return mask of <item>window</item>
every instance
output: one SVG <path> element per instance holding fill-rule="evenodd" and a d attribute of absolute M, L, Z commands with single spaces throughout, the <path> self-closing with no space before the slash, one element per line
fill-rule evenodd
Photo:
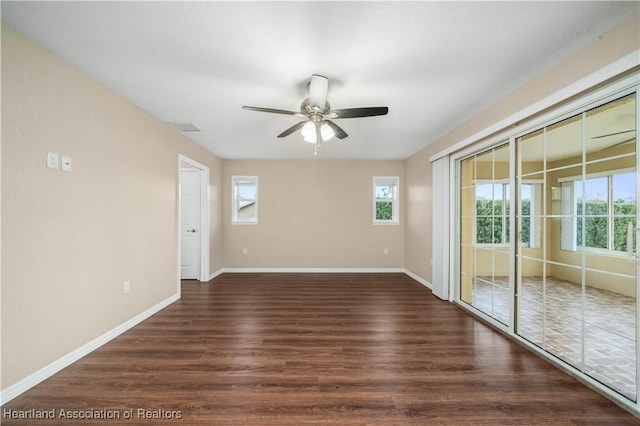
<path fill-rule="evenodd" d="M 543 206 L 542 196 L 543 184 L 533 180 L 528 183 L 522 183 L 520 187 L 521 213 L 520 211 L 521 221 L 521 242 L 523 247 L 536 248 L 541 248 L 541 238 L 542 222 L 541 218 Z"/>
<path fill-rule="evenodd" d="M 567 224 L 572 232 L 567 232 L 562 238 L 569 241 L 562 248 L 568 250 L 581 248 L 623 252 L 627 250 L 626 241 L 627 223 L 631 222 L 635 228 L 636 204 L 636 172 L 621 172 L 619 173 L 588 177 L 584 180 L 580 179 L 563 182 L 563 203 L 566 207 L 563 212 L 564 217 L 576 216 L 573 220 Z"/>
<path fill-rule="evenodd" d="M 576 231 L 576 242 L 578 247 L 583 247 L 583 237 L 585 247 L 607 249 L 609 245 L 608 228 L 609 214 L 608 177 L 598 177 L 575 182 L 575 190 L 577 199 L 576 212 L 578 217 Z"/>
<path fill-rule="evenodd" d="M 627 242 L 626 235 L 628 222 L 631 222 L 634 228 L 636 227 L 635 219 L 636 217 L 636 173 L 634 172 L 615 174 L 611 177 L 612 187 L 612 195 L 613 213 L 612 217 L 613 225 L 613 235 L 612 242 L 614 251 L 627 251 Z"/>
<path fill-rule="evenodd" d="M 476 243 L 481 244 L 507 244 L 509 241 L 509 185 L 505 183 L 479 183 L 475 186 L 476 194 Z"/>
<path fill-rule="evenodd" d="M 232 176 L 232 224 L 258 224 L 258 176 Z"/>
<path fill-rule="evenodd" d="M 476 209 L 475 213 L 476 223 L 476 244 L 508 244 L 510 240 L 510 185 L 506 183 L 497 183 L 491 182 L 483 183 L 479 182 L 475 185 Z M 521 210 L 521 241 L 524 247 L 536 248 L 540 246 L 540 220 L 539 216 L 541 211 L 541 193 L 542 185 L 538 183 L 524 183 L 520 186 Z"/>
<path fill-rule="evenodd" d="M 374 199 L 373 208 L 374 224 L 399 224 L 399 177 L 374 177 L 373 181 L 374 191 Z"/>

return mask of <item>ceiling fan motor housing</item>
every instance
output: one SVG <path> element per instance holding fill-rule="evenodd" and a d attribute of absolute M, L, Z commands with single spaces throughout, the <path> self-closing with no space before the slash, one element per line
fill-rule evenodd
<path fill-rule="evenodd" d="M 325 104 L 324 108 L 320 110 L 319 108 L 310 105 L 309 99 L 307 97 L 302 103 L 300 108 L 302 114 L 309 116 L 315 114 L 323 115 L 330 111 L 330 105 L 328 101 Z"/>

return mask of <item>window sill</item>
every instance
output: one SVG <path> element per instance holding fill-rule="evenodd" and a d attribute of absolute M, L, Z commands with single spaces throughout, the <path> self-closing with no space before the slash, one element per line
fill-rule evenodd
<path fill-rule="evenodd" d="M 373 225 L 379 226 L 378 225 L 386 226 L 388 225 L 397 226 L 401 223 L 398 221 L 373 221 Z"/>
<path fill-rule="evenodd" d="M 257 225 L 259 224 L 258 221 L 232 221 L 231 224 L 234 225 Z"/>
<path fill-rule="evenodd" d="M 508 243 L 476 243 L 472 245 L 474 247 L 486 249 L 495 248 L 510 248 L 510 244 Z"/>
<path fill-rule="evenodd" d="M 628 255 L 626 251 L 618 251 L 599 248 L 587 247 L 588 248 L 578 247 L 574 252 L 585 252 L 586 255 L 592 255 L 605 256 L 615 258 L 624 258 L 626 259 Z"/>
<path fill-rule="evenodd" d="M 492 248 L 510 248 L 511 244 L 509 243 L 497 243 L 493 244 L 489 243 L 473 243 L 472 246 L 478 248 L 485 248 L 483 249 Z M 519 247 L 521 249 L 531 249 L 533 250 L 542 248 L 539 246 L 535 247 L 531 247 L 528 243 L 521 243 Z"/>

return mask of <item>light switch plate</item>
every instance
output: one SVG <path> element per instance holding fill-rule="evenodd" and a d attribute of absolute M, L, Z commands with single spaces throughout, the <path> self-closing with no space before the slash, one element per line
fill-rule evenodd
<path fill-rule="evenodd" d="M 57 153 L 49 152 L 47 154 L 47 167 L 50 168 L 57 169 L 58 167 L 58 163 L 59 157 Z"/>
<path fill-rule="evenodd" d="M 68 156 L 62 155 L 61 160 L 61 166 L 63 171 L 72 171 L 72 158 Z"/>

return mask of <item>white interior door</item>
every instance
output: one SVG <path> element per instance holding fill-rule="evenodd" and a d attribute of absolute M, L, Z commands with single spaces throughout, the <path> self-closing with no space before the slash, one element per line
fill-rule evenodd
<path fill-rule="evenodd" d="M 200 274 L 200 237 L 201 233 L 200 226 L 200 171 L 197 169 L 180 169 L 180 200 L 181 224 L 180 228 L 181 248 L 181 279 L 198 279 Z"/>

